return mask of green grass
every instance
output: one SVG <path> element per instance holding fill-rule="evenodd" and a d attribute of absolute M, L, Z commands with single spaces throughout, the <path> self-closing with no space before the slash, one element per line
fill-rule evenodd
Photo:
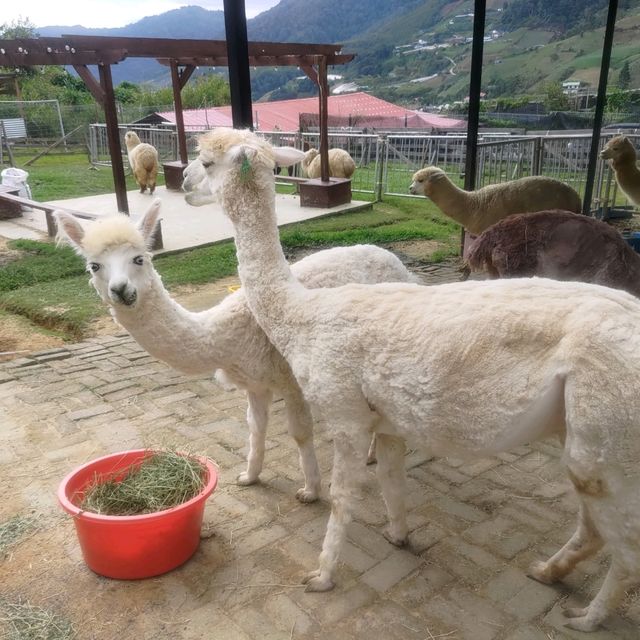
<path fill-rule="evenodd" d="M 9 248 L 18 251 L 18 257 L 0 268 L 0 310 L 25 317 L 33 323 L 71 340 L 79 340 L 86 336 L 91 323 L 108 312 L 90 284 L 83 260 L 68 247 L 56 247 L 53 243 L 28 240 L 9 241 Z M 424 198 L 414 199 L 387 197 L 384 202 L 372 204 L 372 208 L 358 212 L 339 214 L 289 225 L 281 230 L 282 245 L 288 249 L 319 248 L 363 243 L 386 244 L 407 240 L 425 239 L 437 241 L 441 246 L 431 259 L 435 262 L 457 253 L 459 238 L 459 227 L 439 212 L 435 206 Z M 237 270 L 235 247 L 232 241 L 158 257 L 153 261 L 169 290 L 181 285 L 209 283 L 223 277 L 235 274 Z M 85 157 L 61 155 L 62 161 L 56 165 L 53 157 L 43 158 L 36 167 L 29 167 L 35 179 L 29 178 L 36 199 L 66 198 L 100 192 L 113 192 L 111 171 L 99 170 L 100 181 L 86 182 L 95 172 L 88 171 Z"/>
<path fill-rule="evenodd" d="M 52 153 L 37 160 L 33 165 L 25 166 L 23 164 L 37 153 L 32 149 L 18 149 L 14 154 L 16 166 L 23 169 L 29 173 L 28 182 L 34 199 L 40 202 L 108 193 L 113 193 L 113 175 L 110 167 L 92 167 L 88 161 L 87 157 L 81 154 L 60 152 Z M 135 190 L 137 186 L 133 177 L 125 169 L 127 190 Z M 164 184 L 164 176 L 158 175 L 158 184 Z"/>

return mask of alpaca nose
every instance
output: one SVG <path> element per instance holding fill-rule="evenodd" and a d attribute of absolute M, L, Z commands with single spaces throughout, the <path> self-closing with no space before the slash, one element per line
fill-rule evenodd
<path fill-rule="evenodd" d="M 110 292 L 118 297 L 123 297 L 126 291 L 126 283 L 116 283 L 118 284 L 111 285 L 110 288 Z"/>

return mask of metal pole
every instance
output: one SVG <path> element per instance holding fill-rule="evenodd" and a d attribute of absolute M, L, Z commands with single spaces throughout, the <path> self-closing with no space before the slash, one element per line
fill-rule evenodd
<path fill-rule="evenodd" d="M 603 48 L 597 98 L 594 116 L 591 142 L 582 211 L 585 215 L 589 215 L 591 211 L 591 203 L 597 163 L 600 134 L 606 98 L 607 83 L 618 3 L 618 0 L 609 0 L 609 6 Z"/>
<path fill-rule="evenodd" d="M 224 9 L 227 49 L 230 91 L 233 123 L 235 128 L 248 128 L 253 129 L 251 92 L 246 17 L 244 0 L 224 0 Z"/>
<path fill-rule="evenodd" d="M 464 186 L 465 190 L 474 190 L 476 181 L 477 157 L 477 144 L 479 121 L 483 53 L 486 7 L 486 0 L 474 0 L 473 40 L 472 49 L 469 94 L 468 123 L 466 141 L 465 174 Z M 461 254 L 464 254 L 465 232 L 463 228 L 461 235 Z"/>
<path fill-rule="evenodd" d="M 67 145 L 66 140 L 67 137 L 65 133 L 64 128 L 59 101 L 56 99 L 54 101 L 56 105 L 60 127 L 61 133 L 61 138 L 64 144 L 65 148 L 65 150 L 67 149 Z"/>

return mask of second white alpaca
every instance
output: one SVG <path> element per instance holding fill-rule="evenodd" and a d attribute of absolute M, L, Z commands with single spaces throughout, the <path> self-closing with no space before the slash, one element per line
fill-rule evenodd
<path fill-rule="evenodd" d="M 569 626 L 584 631 L 594 631 L 621 599 L 627 587 L 640 580 L 640 301 L 624 292 L 590 284 L 527 279 L 459 283 L 429 287 L 407 284 L 347 285 L 333 289 L 305 289 L 288 267 L 279 243 L 272 172 L 275 158 L 268 144 L 246 132 L 218 132 L 219 154 L 208 158 L 210 179 L 220 181 L 223 208 L 235 226 L 240 275 L 251 311 L 289 364 L 314 412 L 324 419 L 333 433 L 335 454 L 331 487 L 332 509 L 317 570 L 307 577 L 308 590 L 330 590 L 365 460 L 371 431 L 377 434 L 378 475 L 390 522 L 386 537 L 397 545 L 406 542 L 408 531 L 405 504 L 404 442 L 444 456 L 483 457 L 555 434 L 565 443 L 562 459 L 579 501 L 578 527 L 568 543 L 547 561 L 534 564 L 529 573 L 542 582 L 557 582 L 606 543 L 612 563 L 601 589 L 586 608 L 565 610 Z"/>
<path fill-rule="evenodd" d="M 315 501 L 319 496 L 320 476 L 313 446 L 313 423 L 309 408 L 286 362 L 271 344 L 250 313 L 243 290 L 239 290 L 208 310 L 195 313 L 185 309 L 170 297 L 152 263 L 150 251 L 161 202 L 156 200 L 136 226 L 124 215 L 112 216 L 90 225 L 86 231 L 72 215 L 62 212 L 54 213 L 61 237 L 72 245 L 86 260 L 92 283 L 114 317 L 150 354 L 182 372 L 196 374 L 217 372 L 217 380 L 246 390 L 248 403 L 247 418 L 250 429 L 249 451 L 246 470 L 238 476 L 238 483 L 245 485 L 256 483 L 262 469 L 270 403 L 274 392 L 284 397 L 289 431 L 298 446 L 305 485 L 296 495 L 303 502 Z M 293 266 L 294 272 L 309 287 L 338 285 L 347 282 L 411 281 L 415 279 L 395 255 L 375 246 L 359 245 L 354 247 L 329 249 L 308 256 Z"/>

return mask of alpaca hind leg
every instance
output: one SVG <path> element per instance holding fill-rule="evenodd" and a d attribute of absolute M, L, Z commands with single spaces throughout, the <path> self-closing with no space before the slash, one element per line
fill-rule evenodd
<path fill-rule="evenodd" d="M 299 455 L 299 462 L 306 484 L 296 492 L 296 498 L 303 503 L 310 503 L 316 501 L 320 494 L 320 472 L 315 452 L 313 436 L 313 419 L 308 405 L 300 392 L 285 397 L 288 429 L 290 434 L 297 443 Z"/>
<path fill-rule="evenodd" d="M 528 572 L 529 576 L 543 583 L 550 584 L 562 579 L 572 571 L 579 562 L 595 554 L 603 545 L 603 541 L 591 519 L 584 501 L 581 500 L 578 516 L 578 524 L 575 532 L 566 544 L 547 561 L 539 561 L 531 565 Z"/>
<path fill-rule="evenodd" d="M 588 632 L 596 630 L 620 601 L 624 595 L 626 588 L 633 583 L 629 575 L 614 559 L 601 588 L 589 605 L 585 608 L 566 609 L 563 613 L 568 619 L 566 626 L 581 631 Z"/>
<path fill-rule="evenodd" d="M 346 527 L 351 518 L 351 503 L 361 483 L 366 465 L 366 454 L 370 439 L 370 423 L 353 421 L 347 426 L 342 419 L 342 429 L 348 427 L 349 431 L 338 434 L 334 437 L 334 462 L 331 483 L 331 512 L 319 560 L 319 568 L 306 576 L 304 581 L 307 585 L 306 590 L 318 592 L 330 590 L 334 587 L 333 576 L 337 566 L 340 551 L 346 537 Z"/>
<path fill-rule="evenodd" d="M 404 546 L 407 542 L 408 529 L 406 515 L 405 497 L 406 493 L 406 477 L 404 465 L 405 447 L 404 440 L 398 437 L 379 433 L 376 437 L 376 451 L 378 463 L 377 470 L 377 476 L 386 506 L 389 519 L 389 526 L 383 534 L 388 541 L 397 546 Z"/>
<path fill-rule="evenodd" d="M 270 391 L 247 391 L 248 406 L 247 411 L 247 420 L 250 432 L 249 439 L 249 450 L 247 460 L 247 469 L 237 477 L 237 482 L 242 485 L 250 485 L 256 483 L 263 466 L 265 448 L 266 432 L 272 395 Z"/>

